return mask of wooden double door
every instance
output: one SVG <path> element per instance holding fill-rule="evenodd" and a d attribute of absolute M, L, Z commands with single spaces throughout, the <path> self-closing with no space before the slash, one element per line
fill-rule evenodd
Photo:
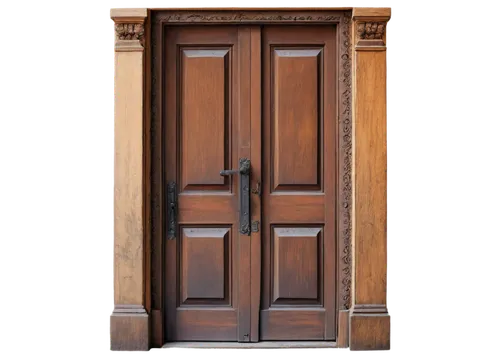
<path fill-rule="evenodd" d="M 165 336 L 166 341 L 235 341 L 239 342 L 313 340 L 335 340 L 337 330 L 336 195 L 337 169 L 337 102 L 338 67 L 337 30 L 334 25 L 214 26 L 166 26 L 162 39 L 164 66 L 162 91 L 165 195 L 169 197 L 164 222 L 166 227 L 163 283 Z"/>

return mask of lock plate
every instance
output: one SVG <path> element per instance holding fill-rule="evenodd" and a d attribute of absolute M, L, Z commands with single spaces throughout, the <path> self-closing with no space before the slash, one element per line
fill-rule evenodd
<path fill-rule="evenodd" d="M 251 232 L 259 232 L 259 223 L 260 225 L 259 221 L 252 221 L 251 228 Z"/>

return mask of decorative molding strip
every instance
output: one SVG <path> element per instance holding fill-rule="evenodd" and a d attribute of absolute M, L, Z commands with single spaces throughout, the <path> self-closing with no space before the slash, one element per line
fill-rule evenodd
<path fill-rule="evenodd" d="M 161 64 L 162 58 L 161 53 L 162 31 L 162 27 L 160 22 L 155 21 L 157 13 L 153 11 L 152 16 L 152 21 L 154 25 L 151 30 L 151 126 L 150 130 L 151 146 L 150 152 L 151 158 L 151 221 L 150 225 L 151 229 L 151 304 L 153 310 L 162 310 L 163 306 L 162 297 L 163 264 L 162 260 L 163 244 L 162 201 L 164 197 L 163 185 L 162 164 L 163 157 L 161 141 L 162 139 L 161 103 L 160 96 L 162 83 L 161 78 Z"/>
<path fill-rule="evenodd" d="M 215 23 L 228 23 L 263 22 L 340 22 L 341 18 L 337 13 L 328 14 L 320 13 L 313 13 L 306 15 L 299 15 L 292 12 L 278 12 L 274 11 L 266 12 L 230 12 L 222 14 L 219 12 L 186 12 L 180 11 L 174 13 L 170 11 L 159 11 L 154 17 L 154 22 L 185 23 L 202 23 L 206 22 Z"/>
<path fill-rule="evenodd" d="M 341 200 L 340 211 L 340 238 L 342 247 L 341 256 L 340 276 L 341 281 L 340 294 L 340 309 L 346 310 L 350 308 L 351 302 L 351 250 L 352 186 L 352 112 L 351 108 L 352 98 L 351 69 L 351 12 L 345 12 L 342 19 L 341 28 L 341 69 L 340 80 L 341 108 L 339 128 L 341 138 L 339 138 L 340 148 L 340 196 Z"/>
<path fill-rule="evenodd" d="M 353 314 L 387 314 L 388 312 L 387 308 L 385 304 L 355 304 L 353 307 Z"/>
<path fill-rule="evenodd" d="M 115 307 L 113 311 L 113 314 L 147 314 L 147 312 L 143 306 L 142 305 L 124 304 L 122 305 L 115 305 Z"/>
<path fill-rule="evenodd" d="M 358 19 L 375 20 L 381 20 L 388 21 L 391 16 L 391 8 L 374 8 L 355 7 L 353 10 L 353 17 L 356 21 Z"/>
<path fill-rule="evenodd" d="M 129 19 L 141 19 L 143 20 L 138 22 L 143 22 L 148 15 L 148 8 L 114 8 L 110 10 L 110 17 L 117 22 L 134 22 Z"/>

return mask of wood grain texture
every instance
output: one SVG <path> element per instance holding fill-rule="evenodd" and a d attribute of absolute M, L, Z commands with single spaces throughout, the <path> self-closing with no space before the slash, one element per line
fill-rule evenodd
<path fill-rule="evenodd" d="M 244 60 L 242 48 L 248 48 L 249 36 L 241 36 L 240 28 L 216 26 L 212 27 L 191 26 L 187 27 L 166 27 L 164 35 L 164 64 L 168 70 L 162 73 L 165 86 L 162 106 L 164 110 L 164 164 L 166 181 L 182 181 L 181 190 L 178 196 L 178 219 L 179 228 L 196 230 L 203 238 L 192 238 L 194 231 L 184 237 L 184 243 L 178 239 L 166 241 L 165 275 L 166 341 L 184 340 L 231 341 L 240 340 L 249 335 L 249 295 L 250 269 L 250 238 L 238 234 L 238 203 L 239 181 L 237 176 L 225 179 L 219 175 L 220 170 L 237 168 L 239 156 L 250 156 L 249 130 L 242 130 L 248 121 L 249 128 L 249 95 L 240 83 L 248 84 L 250 68 L 243 61 L 249 61 L 249 50 Z M 216 237 L 217 230 L 224 230 L 230 236 Z M 246 104 L 247 110 L 240 103 Z"/>
<path fill-rule="evenodd" d="M 299 341 L 310 340 L 325 340 L 325 309 L 304 309 L 284 308 L 278 309 L 262 310 L 260 315 L 261 323 L 261 334 L 262 340 L 295 340 Z"/>
<path fill-rule="evenodd" d="M 349 329 L 350 311 L 346 310 L 340 310 L 338 314 L 338 322 L 339 324 L 337 340 L 337 347 L 340 348 L 345 348 L 349 347 Z"/>
<path fill-rule="evenodd" d="M 261 113 L 261 87 L 262 85 L 261 76 L 251 75 L 256 73 L 261 74 L 261 26 L 252 26 L 250 29 L 250 47 L 250 63 L 251 67 L 250 72 L 250 109 L 251 131 L 251 161 L 252 165 L 251 186 L 254 190 L 251 196 L 251 209 L 252 221 L 258 221 L 262 226 L 261 213 L 261 194 L 258 192 L 261 188 L 262 176 L 262 150 L 261 139 L 262 135 L 261 128 Z M 259 324 L 261 281 L 261 229 L 257 232 L 252 232 L 251 237 L 250 276 L 250 342 L 259 342 Z"/>
<path fill-rule="evenodd" d="M 250 85 L 251 77 L 251 29 L 247 26 L 238 27 L 239 61 L 240 70 L 239 74 L 240 86 L 235 92 L 237 99 L 236 104 L 239 117 L 235 136 L 237 136 L 238 145 L 237 150 L 237 158 L 250 158 L 251 154 L 251 109 L 250 105 L 251 91 Z M 239 246 L 236 260 L 239 262 L 239 268 L 237 274 L 237 282 L 239 303 L 238 318 L 238 342 L 246 342 L 250 341 L 251 319 L 251 289 L 250 285 L 251 279 L 251 236 L 243 234 L 238 234 L 238 240 Z M 235 181 L 239 181 L 238 177 L 234 176 Z"/>
<path fill-rule="evenodd" d="M 228 186 L 222 187 L 228 180 L 224 177 L 220 176 L 219 172 L 228 164 L 229 153 L 226 143 L 228 123 L 228 110 L 229 106 L 227 94 L 231 80 L 230 63 L 230 49 L 195 49 L 189 47 L 180 49 L 180 77 L 180 114 L 181 150 L 180 155 L 181 177 L 181 190 L 198 190 L 211 188 L 220 190 L 224 189 L 228 190 Z"/>
<path fill-rule="evenodd" d="M 336 26 L 264 26 L 262 30 L 263 101 L 262 148 L 263 167 L 262 190 L 263 215 L 262 228 L 262 265 L 261 340 L 317 339 L 334 340 L 336 336 L 336 304 L 335 289 L 336 267 L 335 248 L 336 244 L 335 225 L 336 216 L 334 203 L 336 199 L 336 101 L 323 99 L 335 99 L 337 95 L 336 42 Z M 317 230 L 320 226 L 322 231 L 320 236 L 309 234 L 291 236 L 274 230 Z M 327 161 L 318 160 L 323 157 L 331 159 Z"/>
<path fill-rule="evenodd" d="M 350 323 L 350 350 L 390 350 L 390 317 L 387 315 L 352 315 Z"/>
<path fill-rule="evenodd" d="M 112 314 L 110 320 L 111 350 L 122 351 L 135 351 L 139 350 L 142 351 L 149 350 L 149 318 L 147 313 L 143 313 L 141 314 Z"/>
<path fill-rule="evenodd" d="M 354 304 L 386 303 L 386 264 L 387 260 L 386 233 L 387 198 L 386 189 L 387 176 L 386 128 L 386 63 L 385 52 L 364 52 L 356 52 L 355 62 L 356 66 L 355 139 L 355 177 L 354 181 L 355 189 L 355 246 L 354 275 L 355 283 Z"/>
<path fill-rule="evenodd" d="M 169 334 L 169 337 L 173 337 L 179 341 L 237 341 L 237 310 L 230 308 L 206 309 L 185 309 L 179 308 L 176 313 L 176 330 L 174 334 Z"/>
<path fill-rule="evenodd" d="M 320 162 L 321 154 L 319 129 L 321 125 L 320 109 L 321 101 L 321 83 L 322 77 L 321 48 L 311 49 L 274 49 L 272 53 L 274 60 L 272 65 L 273 85 L 273 96 L 271 105 L 274 109 L 272 138 L 274 163 L 272 176 L 274 191 L 285 187 L 289 190 L 298 185 L 314 186 L 311 188 L 318 190 L 321 173 Z"/>
<path fill-rule="evenodd" d="M 277 302 L 288 299 L 297 300 L 303 299 L 310 300 L 318 300 L 320 291 L 322 278 L 320 275 L 322 266 L 321 259 L 323 255 L 320 254 L 322 246 L 321 235 L 321 228 L 305 228 L 297 227 L 293 228 L 281 227 L 274 227 L 273 232 L 274 269 L 273 292 L 274 302 Z"/>
<path fill-rule="evenodd" d="M 151 334 L 151 348 L 158 348 L 162 346 L 164 342 L 164 327 L 163 322 L 164 320 L 163 311 L 158 309 L 151 310 L 150 318 L 151 324 L 150 322 L 151 328 L 150 326 Z"/>
<path fill-rule="evenodd" d="M 116 21 L 116 20 L 127 19 L 127 21 L 130 21 L 130 18 L 146 18 L 148 9 L 146 8 L 114 8 L 110 10 L 110 17 Z"/>
<path fill-rule="evenodd" d="M 183 227 L 181 237 L 181 251 L 182 255 L 181 264 L 182 276 L 181 283 L 182 297 L 181 304 L 189 303 L 188 300 L 206 304 L 219 300 L 230 299 L 227 297 L 228 287 L 228 274 L 230 233 L 230 228 L 191 228 Z"/>
<path fill-rule="evenodd" d="M 380 14 L 373 15 L 365 14 L 360 21 L 354 22 L 353 27 L 360 30 L 354 41 L 358 43 L 354 49 L 354 130 L 355 134 L 354 169 L 354 247 L 353 277 L 354 281 L 353 308 L 350 320 L 350 350 L 369 350 L 390 349 L 390 318 L 387 312 L 386 301 L 387 271 L 387 170 L 386 123 L 386 54 L 384 40 L 386 23 L 370 21 L 375 20 L 380 21 Z M 381 32 L 376 36 L 373 31 Z M 354 12 L 354 18 L 360 18 Z"/>
<path fill-rule="evenodd" d="M 391 8 L 372 8 L 355 7 L 353 10 L 352 15 L 353 13 L 353 18 L 356 19 L 361 17 L 376 18 L 381 17 L 389 19 L 391 15 Z"/>

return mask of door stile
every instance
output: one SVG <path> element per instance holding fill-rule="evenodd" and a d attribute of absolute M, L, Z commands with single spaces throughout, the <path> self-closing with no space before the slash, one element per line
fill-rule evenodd
<path fill-rule="evenodd" d="M 250 158 L 251 150 L 250 121 L 250 83 L 252 75 L 250 68 L 250 28 L 247 26 L 238 27 L 239 61 L 239 91 L 237 92 L 236 109 L 239 113 L 239 127 L 237 131 L 238 140 L 237 157 L 232 159 L 237 162 L 241 158 Z M 251 322 L 250 315 L 251 311 L 250 300 L 250 249 L 251 236 L 236 231 L 238 236 L 238 245 L 237 252 L 239 256 L 238 281 L 239 311 L 238 309 L 238 342 L 248 342 L 250 339 L 250 326 Z M 252 177 L 253 163 L 251 163 L 251 172 L 250 177 Z M 231 180 L 237 180 L 236 176 Z M 250 188 L 244 189 L 242 190 L 250 190 Z"/>
<path fill-rule="evenodd" d="M 251 199 L 251 205 L 252 211 L 251 220 L 258 223 L 258 231 L 252 231 L 251 236 L 251 270 L 250 278 L 251 316 L 250 320 L 251 324 L 250 342 L 259 342 L 259 324 L 260 308 L 261 286 L 261 227 L 262 229 L 261 214 L 262 158 L 261 136 L 262 138 L 261 125 L 262 121 L 261 98 L 261 87 L 262 83 L 261 66 L 261 26 L 252 26 L 250 32 L 251 41 L 250 42 L 251 51 L 250 58 L 251 69 L 250 84 L 250 104 L 251 136 L 251 157 L 252 167 L 251 186 L 252 190 Z"/>

